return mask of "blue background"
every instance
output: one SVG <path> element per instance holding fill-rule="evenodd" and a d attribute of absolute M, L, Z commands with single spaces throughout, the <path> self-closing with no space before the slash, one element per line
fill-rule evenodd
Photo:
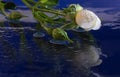
<path fill-rule="evenodd" d="M 101 75 L 111 77 L 111 76 L 113 77 L 117 76 L 120 77 L 120 59 L 119 61 L 120 57 L 120 29 L 111 29 L 112 26 L 111 25 L 107 26 L 104 26 L 104 23 L 113 23 L 113 24 L 117 22 L 117 23 L 118 24 L 113 26 L 118 26 L 119 28 L 120 24 L 120 15 L 119 13 L 118 20 L 110 22 L 111 21 L 102 21 L 103 25 L 101 29 L 97 31 L 91 31 L 91 32 L 95 37 L 95 39 L 96 37 L 101 48 L 103 53 L 107 54 L 108 56 L 107 58 L 103 58 L 103 63 L 99 66 L 95 67 L 94 70 L 95 70 L 101 74 Z M 60 0 L 60 2 L 58 6 L 58 8 L 61 8 L 66 7 L 70 4 L 73 3 L 77 3 L 81 5 L 86 8 L 103 8 L 101 9 L 108 8 L 112 8 L 112 10 L 110 10 L 110 13 L 113 12 L 115 12 L 111 15 L 115 16 L 113 15 L 117 13 L 120 11 L 120 0 Z M 22 0 L 11 0 L 9 1 L 14 1 L 17 5 L 24 6 L 24 4 L 20 1 Z M 114 19 L 110 19 L 108 20 L 112 20 Z M 109 12 L 109 11 L 105 11 L 108 12 Z M 7 1 L 9 0 L 5 0 Z"/>

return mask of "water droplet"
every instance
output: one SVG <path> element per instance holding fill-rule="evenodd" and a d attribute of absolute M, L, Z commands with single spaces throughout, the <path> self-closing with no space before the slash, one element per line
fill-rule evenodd
<path fill-rule="evenodd" d="M 33 37 L 38 38 L 44 37 L 45 35 L 45 34 L 41 32 L 37 32 L 33 34 Z"/>

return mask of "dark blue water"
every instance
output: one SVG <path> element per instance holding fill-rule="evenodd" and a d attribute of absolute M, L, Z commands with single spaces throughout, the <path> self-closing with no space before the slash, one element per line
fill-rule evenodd
<path fill-rule="evenodd" d="M 80 68 L 79 65 L 78 61 L 76 59 L 77 54 L 81 54 L 75 52 L 82 49 L 80 48 L 79 50 L 79 44 L 80 42 L 85 40 L 82 39 L 74 48 L 72 45 L 72 48 L 68 46 L 62 46 L 50 44 L 48 40 L 52 38 L 47 36 L 41 39 L 39 39 L 33 38 L 33 33 L 35 33 L 34 27 L 37 23 L 28 23 L 22 22 L 21 25 L 25 27 L 29 27 L 28 26 L 32 27 L 32 29 L 22 29 L 18 30 L 11 29 L 13 30 L 5 29 L 1 29 L 0 46 L 0 77 L 35 77 L 85 77 L 86 75 L 84 74 L 90 73 L 89 69 L 87 69 L 87 71 Z M 99 0 L 101 1 L 95 0 L 91 1 L 85 0 L 69 0 L 71 1 L 65 0 L 60 0 L 60 2 L 58 6 L 58 8 L 66 7 L 71 3 L 78 3 L 85 7 L 85 8 L 89 9 L 93 11 L 100 17 L 102 21 L 102 25 L 103 25 L 101 29 L 97 31 L 91 31 L 92 36 L 97 40 L 91 43 L 91 39 L 87 39 L 87 42 L 82 42 L 83 49 L 84 49 L 84 46 L 95 46 L 92 48 L 100 48 L 102 52 L 103 53 L 107 55 L 107 58 L 103 57 L 101 57 L 103 60 L 102 64 L 91 69 L 98 74 L 102 77 L 120 77 L 120 63 L 119 61 L 120 55 L 120 10 L 119 6 L 120 0 Z M 23 6 L 24 4 L 20 1 L 16 0 L 12 0 L 15 1 L 17 5 Z M 77 38 L 85 38 L 87 37 L 77 33 L 72 32 L 75 35 L 82 36 Z M 4 22 L 4 26 L 8 27 L 11 26 L 8 22 Z M 90 34 L 85 33 L 88 38 Z M 11 24 L 16 27 L 16 24 Z"/>

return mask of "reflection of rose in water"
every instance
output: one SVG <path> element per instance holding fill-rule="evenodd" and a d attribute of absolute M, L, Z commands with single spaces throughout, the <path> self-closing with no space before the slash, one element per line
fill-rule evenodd
<path fill-rule="evenodd" d="M 89 68 L 89 67 L 98 65 L 102 63 L 102 60 L 98 58 L 100 58 L 99 55 L 101 55 L 97 52 L 99 52 L 97 48 L 91 45 L 91 46 L 88 45 L 87 47 L 87 45 L 80 50 L 78 50 L 78 54 L 76 54 L 75 59 L 78 65 L 79 63 L 79 66 L 83 66 L 87 68 Z"/>
<path fill-rule="evenodd" d="M 75 66 L 79 69 L 81 69 L 79 70 L 83 73 L 85 73 L 89 75 L 91 72 L 87 71 L 91 69 L 90 68 L 101 64 L 102 62 L 102 60 L 100 58 L 100 50 L 99 52 L 98 48 L 94 47 L 96 46 L 85 44 L 87 45 L 82 46 L 79 50 L 75 51 L 78 52 L 74 57 L 73 61 L 74 61 Z"/>
<path fill-rule="evenodd" d="M 49 56 L 49 59 L 52 55 L 52 59 L 56 60 L 55 61 L 55 65 L 56 64 L 54 69 L 57 71 L 58 71 L 63 74 L 64 70 L 68 69 L 66 67 L 66 66 L 67 61 L 69 66 L 69 67 L 67 66 L 70 69 L 67 71 L 71 72 L 71 75 L 68 77 L 93 77 L 92 72 L 91 72 L 90 68 L 101 64 L 102 62 L 102 60 L 100 58 L 101 53 L 100 48 L 98 48 L 95 44 L 95 39 L 94 41 L 90 41 L 93 40 L 93 36 L 91 39 L 91 35 L 89 33 L 85 33 L 81 34 L 78 33 L 79 37 L 76 37 L 80 39 L 81 40 L 75 40 L 75 44 L 73 45 L 58 45 L 50 44 L 49 42 L 45 41 L 42 39 L 35 39 L 37 44 L 39 45 L 40 49 L 42 49 L 43 53 L 48 56 Z M 86 37 L 87 35 L 87 39 Z M 90 76 L 91 74 L 92 76 Z"/>

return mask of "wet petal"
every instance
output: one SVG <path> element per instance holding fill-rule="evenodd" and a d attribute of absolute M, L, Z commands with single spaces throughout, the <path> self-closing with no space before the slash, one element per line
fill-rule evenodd
<path fill-rule="evenodd" d="M 79 26 L 84 29 L 88 31 L 93 29 L 94 30 L 98 30 L 101 26 L 101 21 L 97 15 L 91 11 L 84 9 L 86 10 L 83 10 L 79 11 L 76 15 L 76 22 L 78 25 Z"/>

